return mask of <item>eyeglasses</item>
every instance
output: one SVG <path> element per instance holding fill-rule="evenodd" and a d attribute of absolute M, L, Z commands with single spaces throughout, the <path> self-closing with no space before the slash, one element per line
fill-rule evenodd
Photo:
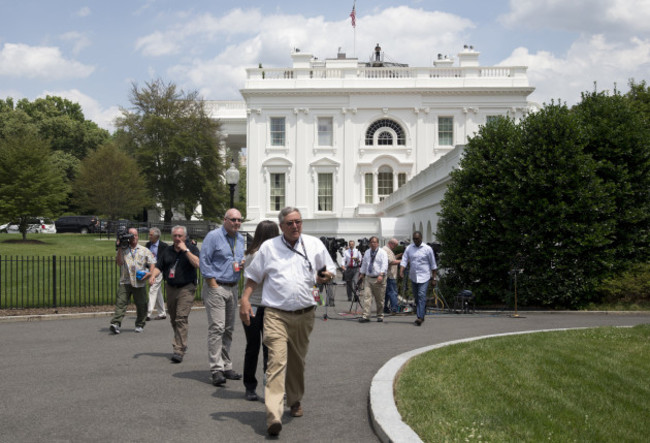
<path fill-rule="evenodd" d="M 181 234 L 173 234 L 172 237 L 182 237 L 185 235 Z"/>
<path fill-rule="evenodd" d="M 291 226 L 295 225 L 298 226 L 302 225 L 302 220 L 289 220 L 284 222 L 287 226 Z"/>
<path fill-rule="evenodd" d="M 229 220 L 234 223 L 240 223 L 244 220 L 241 218 L 226 218 Z"/>

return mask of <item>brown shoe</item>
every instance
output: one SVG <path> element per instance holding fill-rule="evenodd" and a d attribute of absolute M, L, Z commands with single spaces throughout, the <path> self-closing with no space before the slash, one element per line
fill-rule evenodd
<path fill-rule="evenodd" d="M 296 402 L 292 407 L 291 405 L 290 415 L 293 417 L 302 417 L 303 415 L 303 410 L 301 406 L 300 402 Z"/>
<path fill-rule="evenodd" d="M 282 428 L 282 426 L 281 422 L 277 421 L 268 426 L 267 431 L 268 435 L 274 437 L 278 436 Z"/>

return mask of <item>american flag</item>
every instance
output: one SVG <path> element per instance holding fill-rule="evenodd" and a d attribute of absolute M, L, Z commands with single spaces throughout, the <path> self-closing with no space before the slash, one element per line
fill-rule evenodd
<path fill-rule="evenodd" d="M 356 26 L 356 12 L 355 10 L 356 6 L 356 2 L 354 2 L 352 10 L 350 14 L 351 19 L 351 23 L 354 29 Z"/>

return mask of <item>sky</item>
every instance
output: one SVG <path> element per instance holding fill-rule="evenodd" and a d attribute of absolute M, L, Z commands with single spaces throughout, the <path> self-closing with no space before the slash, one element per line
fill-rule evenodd
<path fill-rule="evenodd" d="M 454 57 L 467 44 L 479 51 L 481 66 L 528 66 L 529 83 L 537 89 L 528 99 L 541 104 L 559 100 L 570 105 L 578 103 L 582 91 L 617 89 L 625 93 L 630 79 L 650 81 L 650 0 L 396 0 L 357 0 L 356 5 L 356 28 L 351 27 L 352 0 L 331 0 L 324 2 L 289 0 L 108 0 L 20 0 L 0 0 L 0 98 L 33 99 L 53 94 L 81 104 L 85 117 L 112 131 L 114 118 L 131 106 L 129 99 L 133 84 L 140 88 L 157 79 L 173 83 L 186 92 L 195 90 L 206 100 L 242 100 L 239 91 L 244 85 L 247 67 L 290 67 L 292 47 L 322 59 L 335 57 L 338 50 L 367 62 L 376 44 L 380 43 L 386 59 L 415 66 L 431 66 L 438 53 Z"/>

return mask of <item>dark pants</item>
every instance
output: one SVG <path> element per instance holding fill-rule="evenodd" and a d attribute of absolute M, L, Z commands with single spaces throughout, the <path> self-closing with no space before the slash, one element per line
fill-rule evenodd
<path fill-rule="evenodd" d="M 146 287 L 135 287 L 129 284 L 119 284 L 117 293 L 115 311 L 111 323 L 120 326 L 125 315 L 129 301 L 131 296 L 133 296 L 133 300 L 136 307 L 136 317 L 135 326 L 144 327 L 147 313 L 148 297 Z"/>
<path fill-rule="evenodd" d="M 246 344 L 244 361 L 243 382 L 247 390 L 256 390 L 258 382 L 256 378 L 256 375 L 260 346 L 262 346 L 263 356 L 263 369 L 266 373 L 268 360 L 268 349 L 266 345 L 262 345 L 264 313 L 264 307 L 260 306 L 257 309 L 255 316 L 250 318 L 250 326 L 243 325 L 246 337 Z"/>
<path fill-rule="evenodd" d="M 398 306 L 398 301 L 397 294 L 398 296 L 397 285 L 397 280 L 395 279 L 387 278 L 386 292 L 384 306 L 384 313 L 392 312 L 396 313 Z"/>

